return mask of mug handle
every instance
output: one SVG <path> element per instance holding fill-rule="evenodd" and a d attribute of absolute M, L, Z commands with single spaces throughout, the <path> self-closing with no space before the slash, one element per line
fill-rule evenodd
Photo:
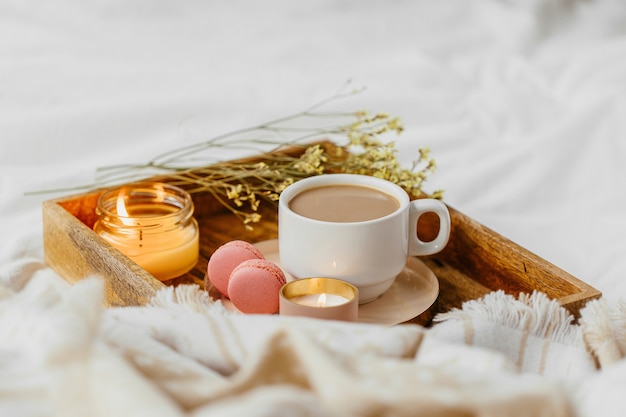
<path fill-rule="evenodd" d="M 409 256 L 418 256 L 429 255 L 440 252 L 445 246 L 449 239 L 451 224 L 449 211 L 444 203 L 439 200 L 433 199 L 419 199 L 410 202 L 409 223 L 410 228 L 409 239 Z M 419 217 L 423 214 L 429 212 L 433 212 L 439 217 L 440 225 L 439 232 L 437 236 L 434 240 L 427 242 L 420 240 L 417 234 L 417 225 Z"/>

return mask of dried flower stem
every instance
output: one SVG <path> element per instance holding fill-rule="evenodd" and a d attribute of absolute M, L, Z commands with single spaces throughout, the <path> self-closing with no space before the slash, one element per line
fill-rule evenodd
<path fill-rule="evenodd" d="M 398 184 L 410 194 L 416 196 L 422 195 L 422 184 L 435 169 L 436 165 L 427 148 L 418 149 L 418 156 L 410 168 L 403 168 L 396 158 L 395 142 L 382 140 L 383 136 L 391 134 L 399 135 L 404 130 L 401 121 L 384 113 L 370 114 L 362 110 L 354 113 L 338 112 L 318 112 L 318 108 L 329 102 L 355 93 L 340 92 L 303 111 L 252 127 L 233 131 L 201 142 L 183 146 L 155 157 L 146 163 L 108 166 L 98 170 L 100 174 L 95 184 L 85 185 L 82 189 L 99 188 L 159 175 L 175 185 L 183 186 L 190 193 L 207 192 L 242 220 L 247 229 L 262 218 L 257 210 L 262 200 L 273 203 L 277 201 L 281 192 L 291 183 L 310 176 L 333 172 L 351 173 L 375 176 Z M 207 151 L 213 151 L 218 148 L 231 149 L 244 149 L 262 155 L 257 162 L 239 162 L 211 161 L 211 155 L 206 155 Z M 329 155 L 325 148 L 311 141 L 324 139 L 337 144 L 337 154 Z M 297 157 L 283 151 L 291 147 L 301 147 L 303 152 Z M 290 123 L 315 120 L 313 125 L 291 125 Z M 323 126 L 318 126 L 321 120 L 331 120 L 336 122 Z M 434 192 L 433 197 L 441 197 L 441 192 Z"/>

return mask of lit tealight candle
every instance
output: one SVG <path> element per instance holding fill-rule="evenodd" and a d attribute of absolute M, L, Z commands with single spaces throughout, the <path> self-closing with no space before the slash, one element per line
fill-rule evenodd
<path fill-rule="evenodd" d="M 320 307 L 324 307 L 335 306 L 343 304 L 349 301 L 349 299 L 340 295 L 332 294 L 322 293 L 318 295 L 316 294 L 310 294 L 294 297 L 289 300 L 295 303 L 309 306 Z"/>
<path fill-rule="evenodd" d="M 160 183 L 138 183 L 106 191 L 99 199 L 97 209 L 99 219 L 93 228 L 101 237 L 159 280 L 164 281 L 180 276 L 192 269 L 197 263 L 199 251 L 199 235 L 197 223 L 193 217 L 193 203 L 188 193 L 177 187 Z"/>
<path fill-rule="evenodd" d="M 358 288 L 344 281 L 332 278 L 302 278 L 285 284 L 280 291 L 280 315 L 303 316 L 315 318 L 354 321 L 358 320 Z"/>

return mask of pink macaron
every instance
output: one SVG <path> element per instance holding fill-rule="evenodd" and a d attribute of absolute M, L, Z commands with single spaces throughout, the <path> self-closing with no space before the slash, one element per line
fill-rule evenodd
<path fill-rule="evenodd" d="M 221 293 L 229 298 L 228 286 L 231 273 L 238 265 L 247 260 L 254 259 L 264 259 L 263 255 L 255 246 L 245 241 L 239 240 L 235 240 L 226 243 L 218 248 L 211 256 L 208 262 L 207 271 L 207 279 L 205 281 L 205 288 L 208 292 L 211 284 Z"/>
<path fill-rule="evenodd" d="M 275 264 L 265 259 L 251 259 L 243 262 L 232 271 L 228 286 L 228 291 L 231 301 L 236 308 L 243 313 L 258 314 L 272 314 L 277 312 L 279 308 L 279 293 L 280 289 L 286 282 L 285 276 L 281 269 Z"/>

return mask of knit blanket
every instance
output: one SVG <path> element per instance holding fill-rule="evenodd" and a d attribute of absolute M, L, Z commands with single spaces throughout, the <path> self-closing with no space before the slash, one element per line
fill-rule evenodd
<path fill-rule="evenodd" d="M 278 415 L 327 416 L 425 416 L 468 415 L 493 416 L 579 416 L 620 415 L 624 405 L 626 334 L 626 305 L 608 309 L 604 301 L 589 302 L 578 325 L 560 305 L 539 292 L 513 297 L 498 291 L 464 304 L 463 308 L 436 316 L 432 328 L 411 325 L 386 326 L 273 315 L 244 315 L 227 310 L 221 303 L 212 301 L 204 290 L 192 285 L 164 288 L 144 307 L 103 308 L 104 283 L 95 276 L 70 286 L 50 270 L 32 264 L 30 276 L 0 285 L 0 416 L 274 416 Z"/>

